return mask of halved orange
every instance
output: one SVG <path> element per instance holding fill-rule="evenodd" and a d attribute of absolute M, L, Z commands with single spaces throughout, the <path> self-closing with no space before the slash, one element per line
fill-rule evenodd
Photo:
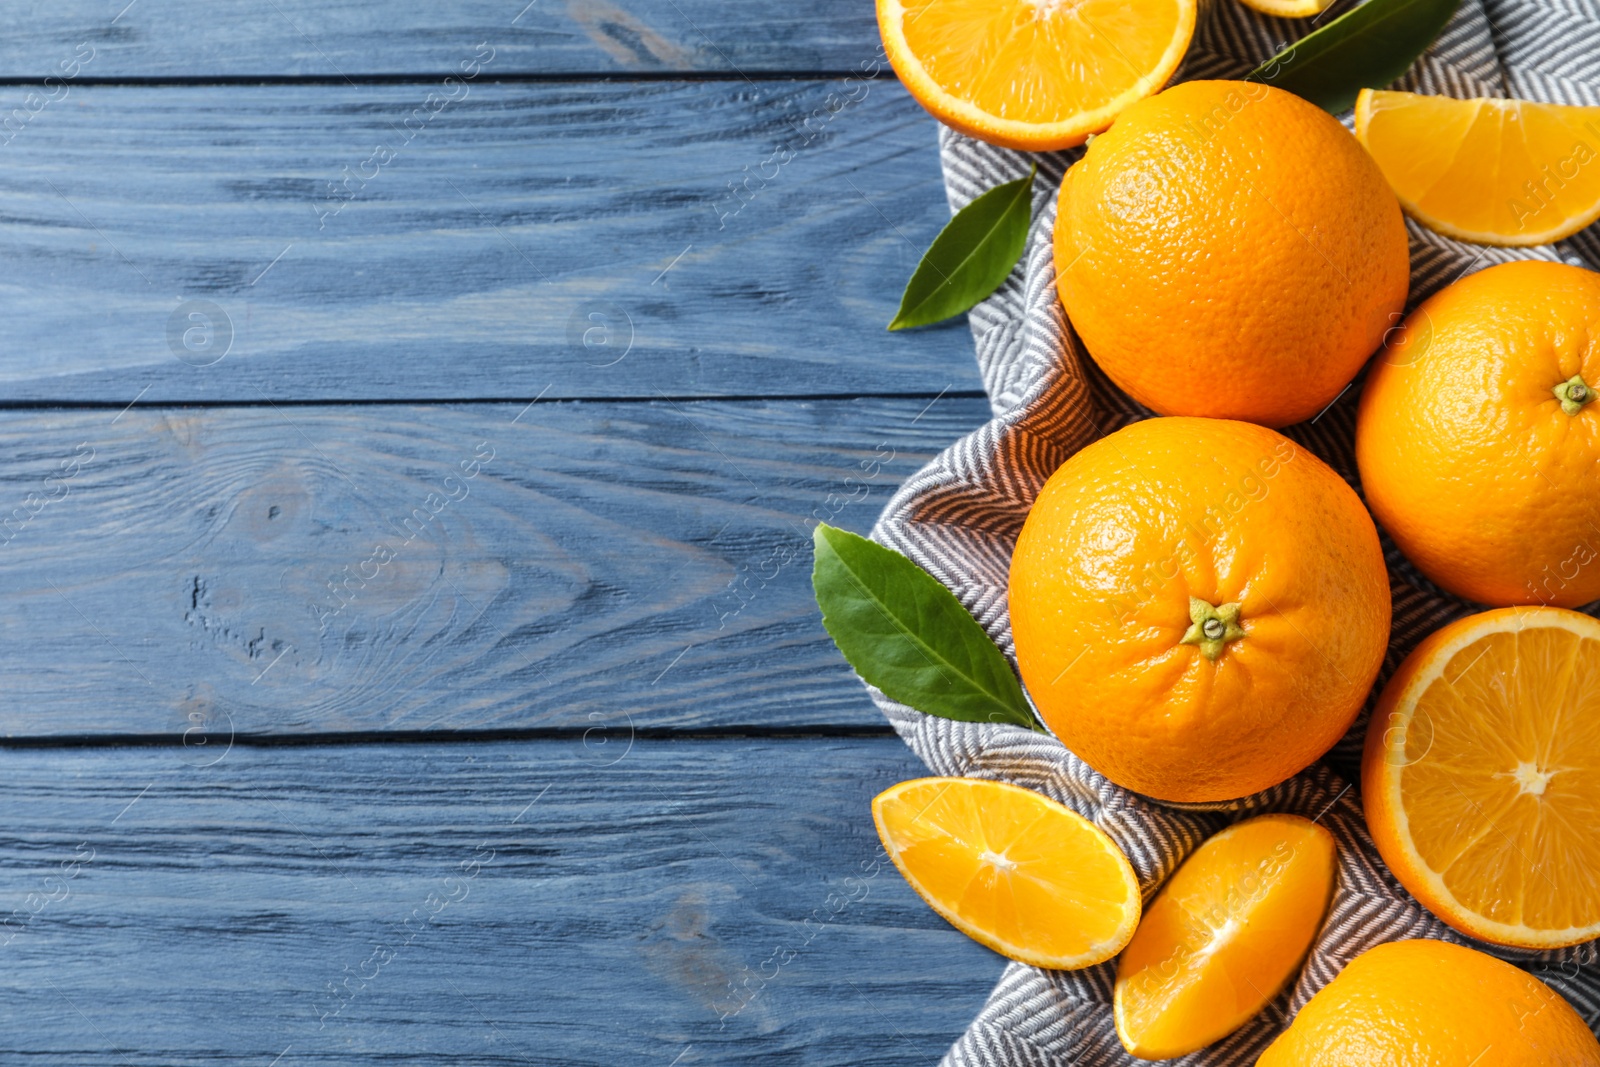
<path fill-rule="evenodd" d="M 1516 100 L 1454 98 L 1362 89 L 1355 108 L 1355 133 L 1377 162 L 1407 213 L 1433 230 L 1461 240 L 1500 246 L 1533 246 L 1566 238 L 1600 218 L 1600 107 L 1563 106 Z"/>
<path fill-rule="evenodd" d="M 1406 659 L 1383 693 L 1369 727 L 1361 772 L 1366 819 L 1381 854 L 1400 882 L 1431 911 L 1463 933 L 1497 944 L 1535 948 L 1570 946 L 1600 936 L 1600 681 L 1600 621 L 1574 611 L 1547 607 L 1512 607 L 1469 616 L 1433 633 Z"/>
<path fill-rule="evenodd" d="M 1122 108 L 1159 90 L 1174 73 L 1190 42 L 1196 21 L 1196 0 L 877 0 L 878 20 L 887 55 L 906 90 L 939 120 L 966 134 L 1004 147 L 1036 151 L 1060 149 L 1081 144 L 1090 134 L 1106 130 Z"/>
<path fill-rule="evenodd" d="M 1337 850 L 1332 834 L 1309 819 L 1287 814 L 1269 814 L 1237 823 L 1207 840 L 1178 868 L 1146 911 L 1140 926 L 1119 960 L 1114 996 L 1114 1018 L 1118 1035 L 1128 1053 L 1145 1060 L 1183 1056 L 1221 1039 L 1259 1013 L 1296 974 L 1332 901 Z"/>
<path fill-rule="evenodd" d="M 1001 782 L 961 778 L 924 778 L 901 783 L 879 794 L 873 801 L 874 820 L 885 849 L 906 880 L 933 909 L 963 933 L 1011 959 L 1046 968 L 1075 969 L 1103 962 L 1118 953 L 1133 935 L 1142 908 L 1139 887 L 1127 858 L 1101 830 L 1068 808 L 1031 790 Z"/>

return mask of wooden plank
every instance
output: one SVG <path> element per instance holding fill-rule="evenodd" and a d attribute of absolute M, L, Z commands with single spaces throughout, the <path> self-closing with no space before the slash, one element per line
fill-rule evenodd
<path fill-rule="evenodd" d="M 877 53 L 879 43 L 872 5 L 846 0 L 825 0 L 807 5 L 725 0 L 537 0 L 456 0 L 447 4 L 410 0 L 375 5 L 354 0 L 283 0 L 221 8 L 201 0 L 16 0 L 7 6 L 7 32 L 0 46 L 0 78 L 40 78 L 63 71 L 58 63 L 79 53 L 90 56 L 80 77 L 327 77 L 455 72 L 483 41 L 493 45 L 496 74 L 542 75 L 623 72 L 845 72 Z"/>
<path fill-rule="evenodd" d="M 519 404 L 58 411 L 0 412 L 0 631 L 7 648 L 7 698 L 0 706 L 0 736 L 176 735 L 190 730 L 282 734 L 477 729 L 883 725 L 862 688 L 822 631 L 810 589 L 810 528 L 819 520 L 866 531 L 901 480 L 988 416 L 983 399 L 935 397 L 872 400 Z"/>
<path fill-rule="evenodd" d="M 85 1065 L 368 1062 L 487 1064 L 932 1064 L 981 1004 L 1004 962 L 950 928 L 915 897 L 880 851 L 867 809 L 872 794 L 923 769 L 896 738 L 839 741 L 640 742 L 608 767 L 575 742 L 235 749 L 209 768 L 184 763 L 182 749 L 0 752 L 0 914 L 5 915 L 0 991 L 16 1024 L 0 1034 L 0 1058 Z"/>
<path fill-rule="evenodd" d="M 0 374 L 0 400 L 126 403 L 142 392 L 146 402 L 573 397 L 918 394 L 980 388 L 964 322 L 898 335 L 884 331 L 921 251 L 947 219 L 932 122 L 896 82 L 827 82 L 493 85 L 460 83 L 453 104 L 433 84 L 345 86 L 78 87 L 16 132 L 0 154 L 0 190 L 6 204 L 0 251 L 10 265 L 0 298 L 9 343 Z"/>

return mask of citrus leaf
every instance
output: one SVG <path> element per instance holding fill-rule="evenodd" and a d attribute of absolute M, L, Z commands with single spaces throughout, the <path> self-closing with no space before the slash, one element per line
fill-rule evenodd
<path fill-rule="evenodd" d="M 813 585 L 825 628 L 858 675 L 892 699 L 932 715 L 961 721 L 1005 723 L 1037 729 L 1020 684 L 1005 657 L 950 590 L 902 554 L 844 530 L 819 523 L 814 533 L 815 555 Z"/>
<path fill-rule="evenodd" d="M 1459 0 L 1369 0 L 1290 45 L 1251 72 L 1247 78 L 1292 92 L 1336 115 L 1352 107 L 1361 88 L 1383 89 L 1401 77 L 1442 30 L 1457 9 Z"/>
<path fill-rule="evenodd" d="M 1004 282 L 1024 251 L 1031 215 L 1031 191 L 1037 167 L 1035 163 L 1028 177 L 992 188 L 963 207 L 938 234 L 922 258 L 906 286 L 898 312 L 887 329 L 896 330 L 935 323 L 963 313 L 994 292 Z"/>

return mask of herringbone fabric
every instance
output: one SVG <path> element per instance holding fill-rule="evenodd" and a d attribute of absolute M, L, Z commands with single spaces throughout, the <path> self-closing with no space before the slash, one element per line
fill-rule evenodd
<path fill-rule="evenodd" d="M 942 129 L 942 158 L 952 210 L 999 183 L 1021 177 L 1036 159 L 1035 218 L 1023 260 L 1003 288 L 969 315 L 979 363 L 995 417 L 948 449 L 903 486 L 878 520 L 874 538 L 905 553 L 949 586 L 1009 656 L 1013 653 L 1006 601 L 1009 556 L 1031 503 L 1047 477 L 1074 451 L 1110 430 L 1150 415 L 1101 376 L 1073 338 L 1056 295 L 1050 238 L 1060 177 L 1079 151 L 1033 156 L 992 147 Z M 1054 739 L 1013 727 L 959 723 L 920 714 L 871 692 L 899 734 L 935 773 L 1003 779 L 1036 788 L 1096 822 L 1125 850 L 1148 895 L 1210 833 L 1246 813 L 1287 810 L 1320 820 L 1340 841 L 1339 880 L 1331 913 L 1298 980 L 1259 1017 L 1223 1042 L 1178 1062 L 1210 1065 L 1251 1064 L 1297 1009 L 1359 952 L 1379 942 L 1416 936 L 1465 941 L 1419 906 L 1388 874 L 1366 831 L 1353 781 L 1367 715 L 1320 764 L 1264 794 L 1205 810 L 1158 804 L 1110 784 Z M 1509 96 L 1567 103 L 1600 104 L 1600 0 L 1464 0 L 1457 16 L 1399 87 L 1452 96 Z M 944 1067 L 987 1067 L 1133 1064 L 1114 1035 L 1110 1007 L 1114 965 L 1060 973 L 1012 963 L 977 1019 L 946 1055 Z M 1233 0 L 1211 0 L 1179 77 L 1239 77 L 1312 25 L 1260 16 Z M 1586 267 L 1600 261 L 1600 237 L 1592 229 L 1558 246 L 1521 251 L 1464 245 L 1409 223 L 1413 304 L 1465 273 L 1514 258 L 1563 259 Z M 1393 641 L 1378 687 L 1425 634 L 1475 609 L 1423 580 L 1386 539 L 1394 606 Z M 1593 1026 L 1600 1013 L 1600 956 L 1593 945 L 1539 954 L 1478 946 L 1527 967 L 1565 995 Z M 1354 483 L 1353 436 L 1357 389 L 1351 389 L 1317 419 L 1285 431 Z"/>

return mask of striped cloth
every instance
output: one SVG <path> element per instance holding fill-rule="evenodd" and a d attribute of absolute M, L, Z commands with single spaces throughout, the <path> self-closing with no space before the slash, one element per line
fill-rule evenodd
<path fill-rule="evenodd" d="M 977 356 L 994 414 L 992 421 L 953 445 L 901 487 L 876 524 L 874 538 L 907 554 L 952 589 L 1007 654 L 1013 655 L 1006 596 L 1009 555 L 1032 501 L 1047 477 L 1074 451 L 1111 430 L 1150 415 L 1104 379 L 1069 331 L 1055 288 L 1050 239 L 1059 180 L 1079 151 L 1032 156 L 993 147 L 941 129 L 942 162 L 952 210 L 999 183 L 1025 176 L 1031 160 L 1039 162 L 1032 229 L 1024 258 L 1005 285 L 969 315 Z M 1341 842 L 1338 882 L 1331 912 L 1298 979 L 1253 1021 L 1220 1043 L 1180 1061 L 1186 1064 L 1250 1064 L 1306 1001 L 1356 955 L 1379 942 L 1416 937 L 1466 941 L 1427 912 L 1388 874 L 1365 828 L 1354 780 L 1369 709 L 1323 762 L 1263 794 L 1205 810 L 1162 805 L 1114 786 L 1053 739 L 1015 727 L 960 723 L 924 715 L 871 692 L 896 731 L 936 774 L 1002 779 L 1037 789 L 1097 823 L 1127 854 L 1148 897 L 1201 840 L 1247 813 L 1289 811 L 1319 819 Z M 1504 96 L 1575 104 L 1600 105 L 1600 0 L 1464 0 L 1455 19 L 1398 87 L 1459 97 Z M 1061 973 L 1012 963 L 979 1015 L 946 1055 L 944 1067 L 1132 1064 L 1114 1033 L 1110 1008 L 1115 964 Z M 1204 10 L 1180 78 L 1237 78 L 1311 26 L 1257 15 L 1234 0 L 1217 0 Z M 1585 266 L 1600 262 L 1600 225 L 1552 248 L 1505 250 L 1459 244 L 1409 222 L 1413 304 L 1465 273 L 1517 257 L 1562 260 Z M 1425 634 L 1474 610 L 1423 579 L 1385 539 L 1393 596 L 1393 640 L 1378 687 Z M 1544 954 L 1478 946 L 1526 967 L 1562 993 L 1592 1026 L 1600 1015 L 1600 957 L 1594 944 Z M 1352 442 L 1358 389 L 1352 389 L 1316 420 L 1285 431 L 1356 483 Z"/>

